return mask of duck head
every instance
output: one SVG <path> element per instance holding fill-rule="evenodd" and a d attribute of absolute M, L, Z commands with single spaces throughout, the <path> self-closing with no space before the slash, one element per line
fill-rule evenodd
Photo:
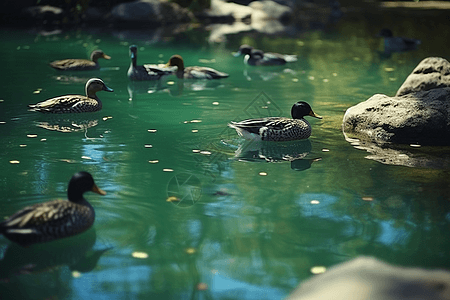
<path fill-rule="evenodd" d="M 137 56 L 137 46 L 135 45 L 131 45 L 129 48 L 130 55 L 133 67 L 134 66 L 136 66 Z"/>
<path fill-rule="evenodd" d="M 96 92 L 101 91 L 113 92 L 114 90 L 111 88 L 107 87 L 103 81 L 101 79 L 97 78 L 92 78 L 87 81 L 85 88 L 86 96 L 90 98 L 96 98 Z"/>
<path fill-rule="evenodd" d="M 293 119 L 300 119 L 304 117 L 305 116 L 311 116 L 322 120 L 322 116 L 320 116 L 314 113 L 311 107 L 308 103 L 303 101 L 299 101 L 292 106 L 291 113 Z"/>
<path fill-rule="evenodd" d="M 102 190 L 96 185 L 92 176 L 89 172 L 82 171 L 73 175 L 69 182 L 68 191 L 68 199 L 72 201 L 83 200 L 83 194 L 88 191 L 91 191 L 101 195 L 106 195 L 106 192 Z"/>
<path fill-rule="evenodd" d="M 97 62 L 99 58 L 103 58 L 108 60 L 112 58 L 111 57 L 107 55 L 101 50 L 94 50 L 91 54 L 91 56 L 90 57 L 93 62 Z"/>
<path fill-rule="evenodd" d="M 237 57 L 243 55 L 250 55 L 252 53 L 253 47 L 249 45 L 245 44 L 244 44 L 240 46 L 238 51 L 233 53 L 233 56 Z"/>

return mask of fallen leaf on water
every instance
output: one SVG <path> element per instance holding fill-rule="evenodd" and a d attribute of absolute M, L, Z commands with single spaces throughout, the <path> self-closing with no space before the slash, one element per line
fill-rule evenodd
<path fill-rule="evenodd" d="M 167 198 L 166 201 L 167 202 L 179 202 L 180 200 L 179 198 L 174 196 L 171 196 Z"/>
<path fill-rule="evenodd" d="M 148 254 L 144 252 L 133 252 L 132 255 L 132 257 L 142 259 L 148 258 Z"/>
<path fill-rule="evenodd" d="M 191 247 L 191 248 L 184 249 L 186 250 L 184 251 L 188 254 L 192 254 L 196 253 L 196 249 Z"/>
<path fill-rule="evenodd" d="M 310 269 L 310 272 L 313 274 L 321 274 L 325 272 L 326 271 L 326 267 L 322 266 L 315 266 Z"/>
<path fill-rule="evenodd" d="M 205 283 L 198 283 L 196 287 L 196 289 L 200 291 L 207 290 L 208 290 L 208 285 Z"/>

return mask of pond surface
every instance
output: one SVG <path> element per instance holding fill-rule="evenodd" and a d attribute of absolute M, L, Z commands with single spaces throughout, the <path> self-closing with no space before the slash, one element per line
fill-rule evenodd
<path fill-rule="evenodd" d="M 367 152 L 353 147 L 342 135 L 341 123 L 345 110 L 377 93 L 393 95 L 417 64 L 427 56 L 450 57 L 450 50 L 434 39 L 425 25 L 434 21 L 430 19 L 403 31 L 423 41 L 419 49 L 386 57 L 380 53 L 381 41 L 374 36 L 379 29 L 358 19 L 343 20 L 328 30 L 304 31 L 290 37 L 234 36 L 228 43 L 213 45 L 204 42 L 204 32 L 191 32 L 178 39 L 166 39 L 153 43 L 145 35 L 128 37 L 121 33 L 87 29 L 46 36 L 28 30 L 2 29 L 0 54 L 2 89 L 0 96 L 0 189 L 0 218 L 8 216 L 24 206 L 58 198 L 65 198 L 68 181 L 75 172 L 85 170 L 93 174 L 98 186 L 108 192 L 106 196 L 89 193 L 85 195 L 96 210 L 96 221 L 92 229 L 76 237 L 22 249 L 1 236 L 0 294 L 13 299 L 283 299 L 298 283 L 312 276 L 310 269 L 318 265 L 328 267 L 360 255 L 371 255 L 394 264 L 432 268 L 450 268 L 449 169 L 417 168 L 385 164 L 372 160 Z M 304 142 L 246 144 L 226 124 L 231 121 L 264 116 L 289 116 L 292 104 L 300 100 L 307 101 L 323 119 L 309 119 L 313 129 L 312 136 Z M 129 64 L 128 46 L 138 44 L 138 64 L 164 62 L 174 53 L 182 54 L 186 65 L 209 66 L 230 74 L 229 78 L 216 81 L 179 81 L 174 76 L 160 82 L 129 82 L 126 75 Z M 84 94 L 84 83 L 91 77 L 100 77 L 115 93 L 98 92 L 104 109 L 97 113 L 61 116 L 43 115 L 27 111 L 27 105 L 65 94 Z M 264 68 L 247 67 L 231 54 L 243 41 L 271 51 L 297 54 L 300 60 L 282 67 Z M 70 73 L 57 72 L 47 65 L 51 60 L 67 58 L 86 58 L 94 48 L 100 48 L 113 59 L 99 61 L 102 67 L 99 71 Z M 432 27 L 435 32 L 449 33 Z"/>

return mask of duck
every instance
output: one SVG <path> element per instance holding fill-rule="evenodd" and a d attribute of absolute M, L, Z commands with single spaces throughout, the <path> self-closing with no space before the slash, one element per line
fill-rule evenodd
<path fill-rule="evenodd" d="M 97 97 L 96 92 L 101 91 L 113 92 L 114 90 L 106 86 L 104 82 L 98 78 L 92 78 L 87 81 L 85 88 L 86 96 L 78 95 L 68 95 L 52 98 L 36 104 L 32 104 L 28 105 L 30 111 L 34 111 L 44 113 L 71 113 L 94 112 L 102 109 L 102 101 Z"/>
<path fill-rule="evenodd" d="M 421 41 L 417 39 L 402 37 L 395 37 L 390 29 L 386 28 L 380 30 L 377 36 L 384 38 L 384 52 L 403 52 L 407 51 L 414 50 L 421 44 Z"/>
<path fill-rule="evenodd" d="M 112 58 L 108 55 L 107 55 L 101 50 L 94 50 L 90 56 L 90 60 L 84 59 L 67 59 L 54 61 L 50 63 L 50 66 L 57 70 L 68 71 L 78 71 L 91 70 L 95 70 L 100 68 L 98 61 L 99 58 L 103 58 L 108 60 Z"/>
<path fill-rule="evenodd" d="M 249 65 L 256 66 L 270 66 L 283 65 L 289 62 L 293 62 L 297 61 L 297 55 L 293 55 L 283 54 L 268 52 L 263 52 L 262 50 L 256 49 L 249 45 L 244 44 L 240 46 L 238 51 L 233 54 L 236 57 L 244 55 L 244 63 Z"/>
<path fill-rule="evenodd" d="M 130 51 L 131 63 L 127 73 L 128 78 L 131 80 L 141 81 L 142 80 L 156 80 L 160 79 L 163 75 L 169 75 L 174 73 L 176 69 L 175 67 L 167 67 L 166 65 L 146 64 L 137 66 L 137 46 L 132 44 L 129 48 Z"/>
<path fill-rule="evenodd" d="M 216 70 L 212 68 L 199 66 L 191 66 L 185 68 L 183 58 L 178 54 L 171 57 L 166 65 L 168 67 L 177 66 L 177 70 L 175 73 L 178 78 L 183 79 L 218 79 L 225 78 L 229 77 L 229 74 L 222 72 Z"/>
<path fill-rule="evenodd" d="M 275 141 L 283 141 L 300 140 L 309 138 L 311 134 L 311 125 L 303 117 L 308 115 L 322 120 L 322 117 L 314 113 L 310 105 L 307 102 L 299 101 L 292 106 L 291 113 L 292 118 L 280 117 L 270 117 L 255 119 L 249 119 L 238 122 L 232 122 L 228 124 L 229 127 L 235 129 L 240 137 L 250 140 Z"/>
<path fill-rule="evenodd" d="M 0 223 L 0 233 L 10 240 L 22 246 L 29 246 L 36 243 L 41 243 L 76 235 L 85 231 L 93 225 L 95 218 L 95 212 L 92 206 L 83 196 L 85 192 L 90 191 L 104 196 L 106 192 L 100 189 L 95 183 L 91 174 L 85 171 L 81 171 L 74 174 L 69 182 L 67 194 L 69 200 L 61 200 L 61 199 L 45 202 L 25 207 Z"/>

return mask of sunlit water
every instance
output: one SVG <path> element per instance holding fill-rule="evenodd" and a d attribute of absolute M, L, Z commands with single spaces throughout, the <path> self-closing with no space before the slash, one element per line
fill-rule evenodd
<path fill-rule="evenodd" d="M 344 24 L 331 32 L 305 32 L 292 39 L 257 40 L 260 47 L 273 47 L 267 50 L 299 54 L 299 61 L 282 67 L 264 68 L 247 67 L 231 54 L 242 42 L 235 37 L 228 45 L 210 45 L 187 40 L 150 43 L 141 38 L 129 39 L 107 33 L 82 31 L 44 37 L 28 31 L 2 30 L 0 51 L 2 90 L 0 94 L 0 153 L 1 219 L 25 206 L 65 196 L 68 181 L 73 173 L 83 169 L 92 173 L 99 187 L 109 193 L 103 197 L 91 193 L 85 195 L 97 210 L 94 228 L 76 238 L 23 249 L 2 238 L 1 294 L 11 298 L 118 299 L 282 299 L 299 283 L 311 276 L 310 269 L 315 266 L 330 266 L 360 255 L 372 255 L 392 263 L 410 266 L 450 268 L 448 231 L 450 219 L 448 170 L 387 165 L 367 158 L 368 153 L 349 144 L 341 133 L 341 122 L 345 110 L 377 93 L 392 95 L 417 64 L 427 56 L 450 57 L 448 48 L 427 46 L 425 33 L 416 32 L 416 37 L 425 40 L 422 47 L 412 52 L 395 54 L 387 58 L 380 54 L 380 41 L 373 37 L 376 31 L 354 26 L 352 31 Z M 247 144 L 226 126 L 229 121 L 270 115 L 289 116 L 291 105 L 300 100 L 307 101 L 323 119 L 309 119 L 314 131 L 308 141 L 284 143 Z M 128 46 L 138 44 L 138 64 L 164 62 L 174 53 L 182 54 L 186 65 L 205 65 L 229 73 L 229 78 L 217 81 L 179 81 L 174 76 L 160 82 L 130 83 L 125 75 L 129 65 Z M 114 93 L 98 92 L 104 106 L 102 111 L 90 114 L 59 116 L 43 115 L 27 111 L 26 105 L 64 94 L 83 94 L 85 82 L 92 77 L 101 77 Z M 50 68 L 47 63 L 56 59 L 86 57 L 93 48 L 99 48 L 112 57 L 110 61 L 100 60 L 101 70 L 91 72 L 63 73 Z M 61 253 L 72 253 L 74 257 L 57 259 Z"/>

